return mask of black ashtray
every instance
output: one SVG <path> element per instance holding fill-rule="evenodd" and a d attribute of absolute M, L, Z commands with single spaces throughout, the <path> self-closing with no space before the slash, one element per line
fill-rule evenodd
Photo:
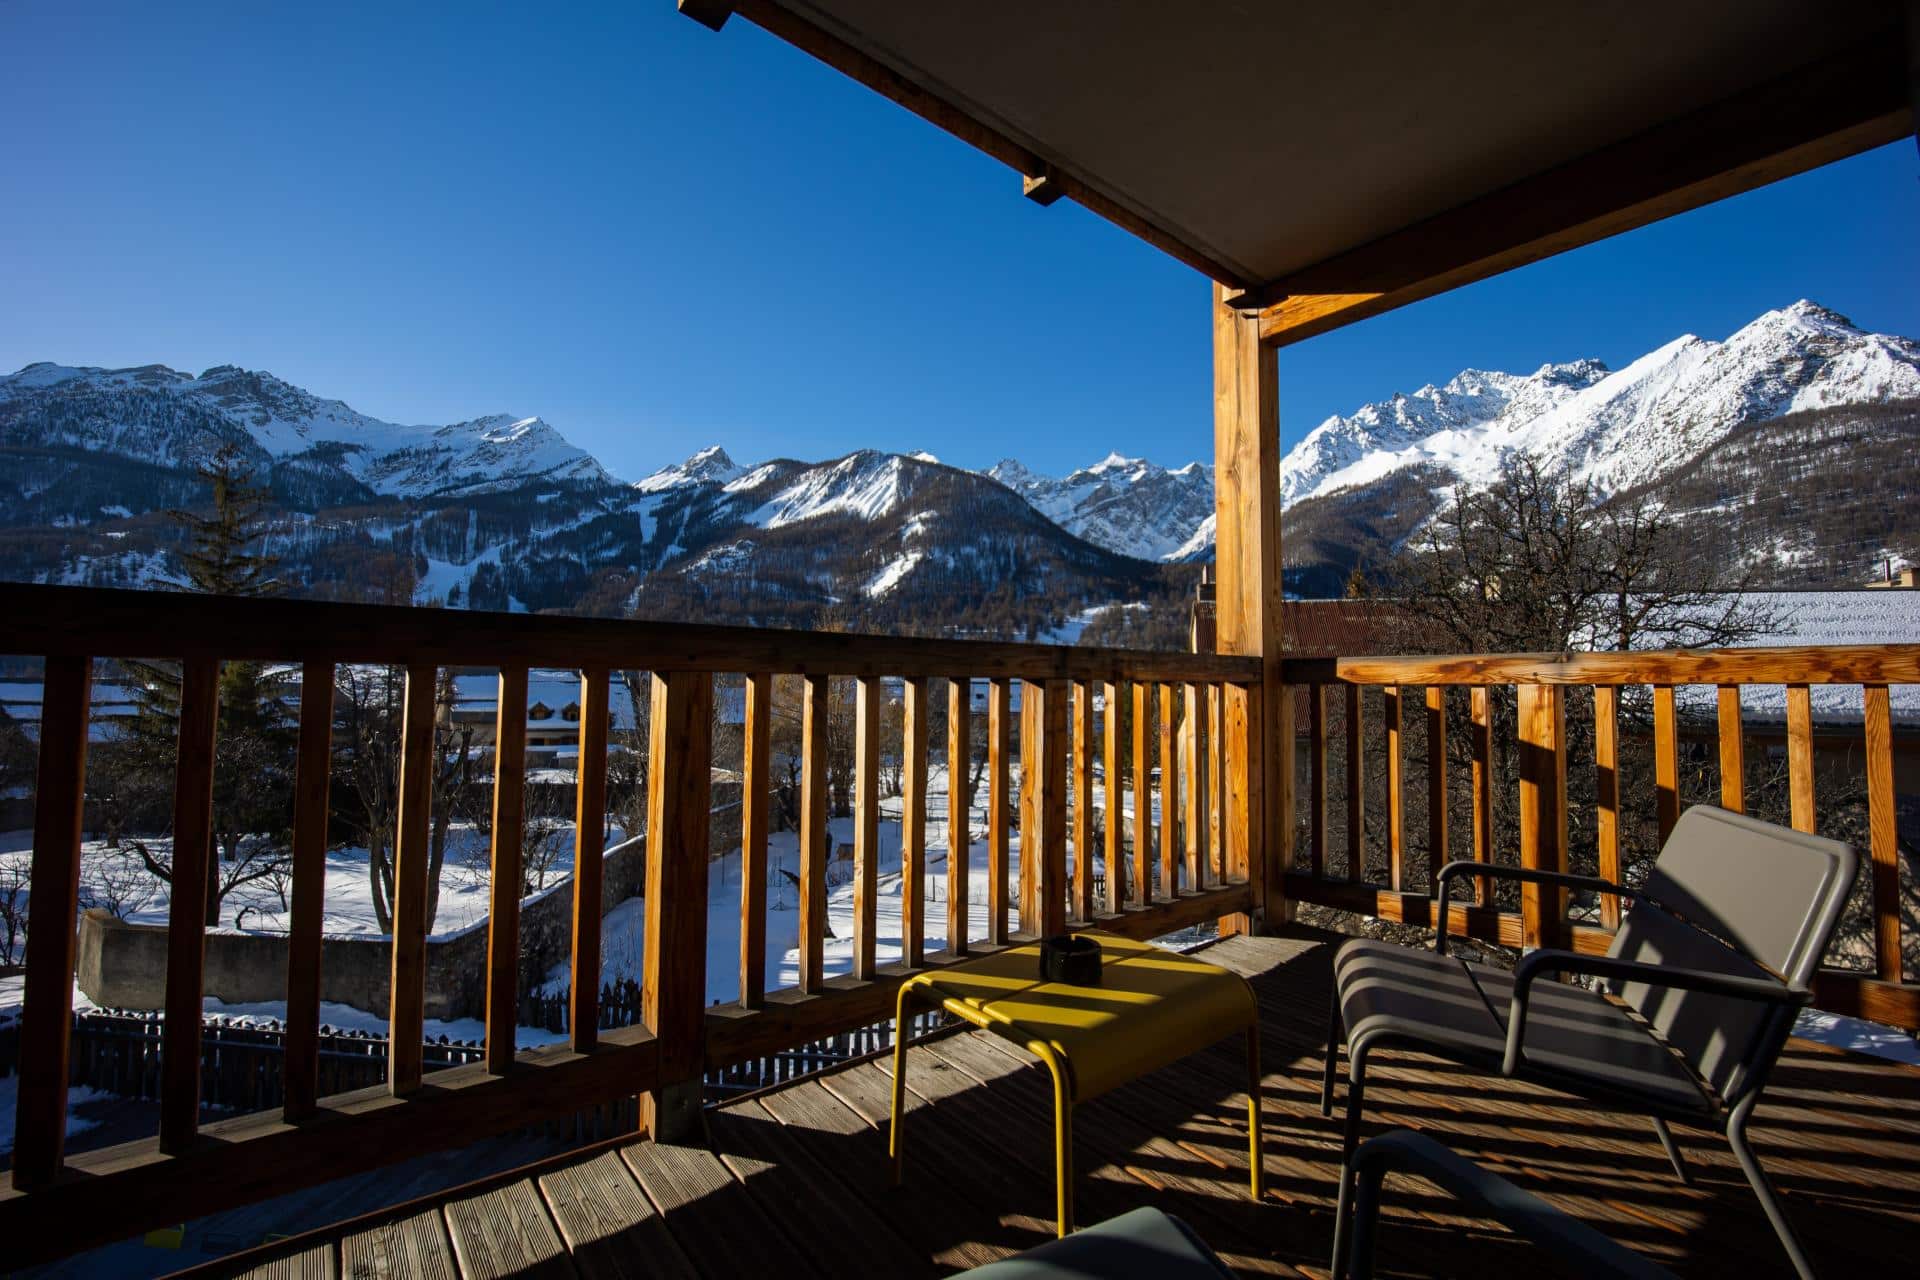
<path fill-rule="evenodd" d="M 1042 980 L 1077 986 L 1096 986 L 1100 983 L 1102 961 L 1100 944 L 1095 939 L 1079 935 L 1063 934 L 1044 938 L 1040 941 L 1039 972 Z"/>

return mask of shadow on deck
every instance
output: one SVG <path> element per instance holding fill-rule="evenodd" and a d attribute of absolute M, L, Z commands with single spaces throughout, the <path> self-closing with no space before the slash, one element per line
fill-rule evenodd
<path fill-rule="evenodd" d="M 1051 1238 L 1050 1094 L 1044 1074 L 1005 1043 L 972 1031 L 914 1048 L 910 1106 L 916 1108 L 906 1187 L 887 1185 L 888 1061 L 867 1061 L 710 1112 L 710 1144 L 697 1149 L 618 1141 L 218 1264 L 218 1272 L 286 1276 L 937 1275 L 997 1258 Z M 1251 977 L 1263 1003 L 1268 1196 L 1260 1205 L 1246 1199 L 1242 1049 L 1237 1038 L 1081 1107 L 1076 1124 L 1079 1221 L 1087 1224 L 1147 1203 L 1181 1215 L 1243 1274 L 1323 1275 L 1330 1246 L 1339 1130 L 1317 1107 L 1334 936 L 1301 930 L 1288 937 L 1226 939 L 1204 954 Z M 1476 1076 L 1430 1058 L 1380 1053 L 1369 1073 L 1370 1131 L 1406 1125 L 1429 1133 L 1686 1276 L 1787 1276 L 1789 1267 L 1721 1138 L 1675 1127 L 1697 1177 L 1693 1188 L 1678 1186 L 1645 1119 L 1600 1114 L 1547 1090 Z M 1841 1275 L 1867 1259 L 1902 1267 L 1920 1233 L 1920 1071 L 1793 1041 L 1754 1123 L 1754 1139 L 1821 1271 Z M 1389 1275 L 1554 1274 L 1552 1261 L 1422 1185 L 1393 1180 L 1381 1229 L 1379 1269 Z"/>

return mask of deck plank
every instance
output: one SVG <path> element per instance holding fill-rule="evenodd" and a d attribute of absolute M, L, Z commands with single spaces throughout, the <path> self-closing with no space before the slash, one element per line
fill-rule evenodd
<path fill-rule="evenodd" d="M 812 1276 L 821 1274 L 765 1214 L 745 1188 L 714 1153 L 698 1148 L 641 1142 L 620 1149 L 623 1160 L 664 1217 L 673 1237 L 698 1272 L 711 1276 L 757 1275 Z"/>
<path fill-rule="evenodd" d="M 589 1280 L 642 1280 L 653 1277 L 688 1280 L 699 1275 L 672 1236 L 664 1219 L 616 1152 L 608 1151 L 588 1160 L 565 1167 L 538 1179 L 539 1189 L 581 1276 Z"/>
<path fill-rule="evenodd" d="M 350 1280 L 453 1280 L 459 1274 L 440 1210 L 425 1210 L 348 1235 L 340 1243 L 342 1274 Z"/>
<path fill-rule="evenodd" d="M 263 1262 L 242 1273 L 242 1280 L 333 1280 L 339 1274 L 334 1243 L 329 1241 L 311 1245 Z"/>
<path fill-rule="evenodd" d="M 569 1255 L 531 1179 L 520 1179 L 486 1192 L 450 1200 L 445 1209 L 448 1230 L 463 1280 L 505 1280 L 509 1277 L 524 1277 L 530 1280 L 567 1280 L 576 1274 Z"/>

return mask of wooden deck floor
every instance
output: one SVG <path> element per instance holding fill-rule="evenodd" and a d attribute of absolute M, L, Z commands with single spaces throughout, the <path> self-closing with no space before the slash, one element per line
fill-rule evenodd
<path fill-rule="evenodd" d="M 907 1186 L 887 1185 L 888 1062 L 865 1062 L 711 1112 L 710 1143 L 696 1148 L 620 1143 L 284 1247 L 279 1258 L 236 1258 L 262 1275 L 436 1276 L 935 1275 L 994 1259 L 1050 1238 L 1051 1160 L 1047 1080 L 1019 1051 L 980 1033 L 961 1033 L 911 1050 L 913 1116 Z M 1305 932 L 1291 938 L 1228 939 L 1205 954 L 1252 977 L 1263 1001 L 1267 1200 L 1247 1200 L 1241 1046 L 1236 1039 L 1084 1106 L 1078 1115 L 1078 1214 L 1084 1224 L 1148 1203 L 1182 1215 L 1242 1274 L 1323 1276 L 1329 1248 L 1339 1133 L 1317 1108 L 1333 937 Z M 1694 1188 L 1677 1185 L 1645 1119 L 1596 1114 L 1556 1094 L 1468 1074 L 1433 1059 L 1381 1054 L 1369 1082 L 1372 1130 L 1409 1125 L 1434 1135 L 1687 1276 L 1764 1277 L 1791 1273 L 1722 1140 L 1710 1133 L 1675 1130 L 1698 1174 Z M 1755 1123 L 1756 1143 L 1823 1273 L 1848 1274 L 1861 1262 L 1906 1270 L 1920 1241 L 1920 1071 L 1793 1042 Z M 1419 1276 L 1555 1274 L 1552 1262 L 1492 1225 L 1459 1217 L 1439 1193 L 1402 1180 L 1392 1184 L 1380 1244 L 1383 1273 Z"/>

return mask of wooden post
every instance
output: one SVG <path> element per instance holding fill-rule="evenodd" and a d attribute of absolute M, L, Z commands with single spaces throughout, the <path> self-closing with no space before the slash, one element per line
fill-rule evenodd
<path fill-rule="evenodd" d="M 393 930 L 389 1009 L 389 1088 L 396 1097 L 418 1089 L 422 1074 L 429 847 L 436 702 L 436 668 L 428 664 L 408 666 L 405 679 L 399 800 L 394 851 Z"/>
<path fill-rule="evenodd" d="M 1183 784 L 1185 811 L 1185 848 L 1189 889 L 1197 890 L 1205 887 L 1209 856 L 1208 841 L 1210 809 L 1206 770 L 1208 739 L 1206 728 L 1206 686 L 1189 682 L 1184 689 L 1186 750 Z"/>
<path fill-rule="evenodd" d="M 335 678 L 334 663 L 328 658 L 303 663 L 297 752 L 292 860 L 293 885 L 288 946 L 287 1009 L 283 1069 L 283 1117 L 297 1120 L 313 1113 L 317 1090 L 321 961 Z"/>
<path fill-rule="evenodd" d="M 1677 822 L 1679 815 L 1677 722 L 1674 688 L 1670 685 L 1658 685 L 1653 688 L 1654 768 L 1656 784 L 1656 813 L 1659 840 L 1663 846 Z"/>
<path fill-rule="evenodd" d="M 1493 769 L 1490 691 L 1486 686 L 1474 686 L 1469 694 L 1472 747 L 1470 786 L 1472 797 L 1472 856 L 1476 861 L 1491 862 L 1493 853 Z M 1493 899 L 1487 881 L 1476 878 L 1474 900 L 1478 905 L 1487 906 Z"/>
<path fill-rule="evenodd" d="M 1067 682 L 1061 679 L 1042 682 L 1025 682 L 1022 692 L 1023 772 L 1032 774 L 1031 784 L 1022 788 L 1028 799 L 1022 827 L 1022 875 L 1021 932 L 1045 936 L 1065 930 L 1066 882 Z"/>
<path fill-rule="evenodd" d="M 213 870 L 213 791 L 218 705 L 219 662 L 198 656 L 183 663 L 174 802 L 174 838 L 168 936 L 159 1141 L 162 1150 L 173 1154 L 188 1149 L 196 1136 L 200 1103 L 201 1031 L 208 882 Z"/>
<path fill-rule="evenodd" d="M 1744 737 L 1740 685 L 1723 685 L 1717 689 L 1717 713 L 1719 756 L 1721 771 L 1721 807 L 1736 813 L 1744 813 Z"/>
<path fill-rule="evenodd" d="M 1282 597 L 1277 359 L 1274 348 L 1261 342 L 1258 322 L 1227 306 L 1223 287 L 1215 283 L 1212 308 L 1216 482 L 1217 643 L 1221 652 L 1262 658 L 1262 678 L 1258 687 L 1228 686 L 1227 699 L 1256 697 L 1261 706 L 1240 713 L 1257 734 L 1249 743 L 1247 797 L 1254 808 L 1249 814 L 1253 842 L 1251 871 L 1266 924 L 1275 926 L 1291 917 L 1283 876 L 1292 863 L 1294 766 L 1293 703 L 1281 683 Z"/>
<path fill-rule="evenodd" d="M 1348 880 L 1357 883 L 1365 882 L 1366 874 L 1364 718 L 1363 686 L 1349 683 L 1346 687 L 1345 729 L 1346 747 L 1346 789 L 1348 868 Z"/>
<path fill-rule="evenodd" d="M 1790 821 L 1795 830 L 1810 833 L 1815 832 L 1815 786 L 1810 688 L 1805 684 L 1789 684 L 1786 689 L 1790 804 Z"/>
<path fill-rule="evenodd" d="M 827 736 L 829 715 L 829 677 L 817 675 L 804 676 L 802 744 L 802 776 L 799 891 L 798 988 L 804 993 L 818 993 L 824 982 L 824 936 L 826 921 L 827 870 L 829 857 Z"/>
<path fill-rule="evenodd" d="M 1403 690 L 1396 685 L 1383 688 L 1383 722 L 1386 751 L 1386 783 L 1388 807 L 1389 886 L 1396 891 L 1404 890 L 1404 778 L 1402 708 Z"/>
<path fill-rule="evenodd" d="M 84 817 L 84 791 L 92 665 L 91 658 L 51 657 L 45 664 L 30 876 L 31 901 L 43 920 L 70 922 L 68 927 L 30 928 L 26 942 L 25 1006 L 21 1033 L 12 1185 L 26 1191 L 52 1184 L 62 1165 L 66 1125 L 76 933 L 71 924 L 77 914 Z"/>
<path fill-rule="evenodd" d="M 739 1001 L 744 1008 L 760 1008 L 765 991 L 768 824 L 768 808 L 771 774 L 772 675 L 764 672 L 748 675 L 745 685 L 742 797 L 742 860 Z"/>
<path fill-rule="evenodd" d="M 1874 924 L 1876 975 L 1884 982 L 1899 983 L 1903 980 L 1897 827 L 1890 694 L 1886 685 L 1867 685 L 1864 690 L 1864 725 L 1868 798 L 1871 907 Z"/>
<path fill-rule="evenodd" d="M 1559 872 L 1567 871 L 1566 759 L 1563 689 L 1559 686 L 1526 684 L 1519 687 L 1518 724 L 1519 750 L 1519 811 L 1522 867 Z M 1562 946 L 1566 936 L 1566 891 L 1529 883 L 1521 888 L 1522 945 L 1526 948 Z"/>
<path fill-rule="evenodd" d="M 876 968 L 879 846 L 879 714 L 882 692 L 877 677 L 861 677 L 856 681 L 854 828 L 854 925 L 852 977 L 870 981 Z"/>
<path fill-rule="evenodd" d="M 502 1074 L 510 1068 L 516 1052 L 519 910 L 523 871 L 525 752 L 528 699 L 528 669 L 517 665 L 500 670 L 497 689 L 486 1008 L 486 1058 L 489 1071 Z"/>
<path fill-rule="evenodd" d="M 948 798 L 947 949 L 950 955 L 967 955 L 970 928 L 969 881 L 971 832 L 970 823 L 971 798 L 970 794 L 971 764 L 970 729 L 971 705 L 970 680 L 961 676 L 949 679 L 947 768 L 948 772 Z"/>
<path fill-rule="evenodd" d="M 610 671 L 602 666 L 582 670 L 580 726 L 578 740 L 571 979 L 570 1033 L 572 1046 L 576 1052 L 589 1052 L 597 1042 L 601 972 L 601 933 L 605 842 L 606 782 L 609 723 Z M 702 767 L 710 767 L 710 761 L 702 757 Z"/>
<path fill-rule="evenodd" d="M 1438 872 L 1447 860 L 1449 839 L 1446 734 L 1446 686 L 1430 685 L 1426 689 L 1428 756 L 1428 815 L 1427 884 L 1429 893 L 1437 892 Z"/>
<path fill-rule="evenodd" d="M 904 682 L 902 750 L 902 850 L 901 887 L 902 961 L 910 967 L 921 967 L 924 957 L 927 779 L 929 712 L 926 678 L 917 676 Z"/>
<path fill-rule="evenodd" d="M 674 672 L 652 676 L 648 805 L 648 858 L 642 994 L 642 1020 L 657 1040 L 658 1084 L 643 1099 L 642 1124 L 655 1141 L 675 1142 L 698 1131 L 702 1084 L 711 759 L 712 676 L 704 672 Z"/>
<path fill-rule="evenodd" d="M 1325 875 L 1328 838 L 1328 762 L 1327 758 L 1325 685 L 1317 683 L 1309 686 L 1310 830 L 1309 870 L 1313 879 L 1320 879 Z"/>

